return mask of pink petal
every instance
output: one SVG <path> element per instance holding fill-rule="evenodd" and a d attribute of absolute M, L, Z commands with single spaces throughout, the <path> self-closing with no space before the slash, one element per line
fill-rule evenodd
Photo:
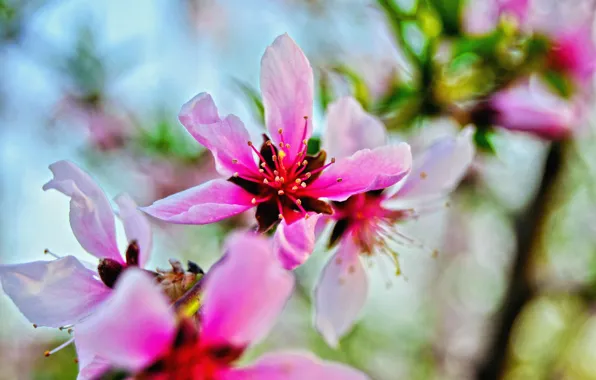
<path fill-rule="evenodd" d="M 122 221 L 125 231 L 127 239 L 129 243 L 134 240 L 138 242 L 140 250 L 139 259 L 139 266 L 144 267 L 148 259 L 149 259 L 152 247 L 152 236 L 151 227 L 149 222 L 144 214 L 138 210 L 137 204 L 134 201 L 128 194 L 120 194 L 115 200 L 115 201 L 119 208 L 119 215 Z"/>
<path fill-rule="evenodd" d="M 331 157 L 340 158 L 347 157 L 362 149 L 373 149 L 385 145 L 387 139 L 385 127 L 380 120 L 364 111 L 361 105 L 354 98 L 346 96 L 341 98 L 329 105 L 327 119 L 327 124 L 323 141 L 325 144 L 324 148 Z"/>
<path fill-rule="evenodd" d="M 0 281 L 5 292 L 29 321 L 40 326 L 57 327 L 75 324 L 94 311 L 96 307 L 109 296 L 112 291 L 94 276 L 98 275 L 87 268 L 73 256 L 66 257 L 51 261 L 37 261 L 28 263 L 11 265 L 0 265 Z"/>
<path fill-rule="evenodd" d="M 109 201 L 101 189 L 88 174 L 69 161 L 59 161 L 49 166 L 55 177 L 43 186 L 43 190 L 55 189 L 70 197 L 70 224 L 75 236 L 83 248 L 93 255 L 99 258 L 110 258 L 120 262 L 123 262 L 116 243 L 114 215 Z"/>
<path fill-rule="evenodd" d="M 229 370 L 219 375 L 217 380 L 251 380 L 255 379 L 264 380 L 364 380 L 369 379 L 364 373 L 343 364 L 320 360 L 310 353 L 277 353 L 275 354 L 267 354 L 263 356 L 255 363 L 247 367 Z"/>
<path fill-rule="evenodd" d="M 312 129 L 313 83 L 313 73 L 309 61 L 301 50 L 286 33 L 276 38 L 272 45 L 268 47 L 261 61 L 261 89 L 265 111 L 266 123 L 271 138 L 276 142 L 280 142 L 279 128 L 283 130 L 283 137 L 284 143 L 290 144 L 290 148 L 286 150 L 289 162 L 293 162 L 297 154 L 303 147 L 302 141 L 311 137 Z M 307 123 L 304 122 L 307 116 Z"/>
<path fill-rule="evenodd" d="M 234 115 L 229 115 L 222 120 L 218 115 L 218 111 L 209 93 L 201 93 L 182 106 L 179 116 L 180 121 L 197 141 L 211 151 L 214 156 L 217 170 L 223 175 L 230 176 L 236 172 L 245 176 L 258 176 L 258 169 L 251 149 L 247 144 L 250 139 L 249 134 L 241 120 Z"/>
<path fill-rule="evenodd" d="M 239 348 L 243 348 L 267 334 L 285 305 L 291 293 L 294 281 L 293 276 L 282 268 L 272 251 L 268 240 L 261 236 L 250 233 L 237 233 L 230 236 L 225 244 L 226 256 L 209 271 L 207 276 L 204 291 L 205 302 L 202 309 L 202 342 L 206 344 L 230 344 Z"/>
<path fill-rule="evenodd" d="M 568 134 L 578 117 L 576 108 L 569 102 L 552 93 L 546 86 L 539 81 L 530 81 L 521 83 L 495 94 L 491 100 L 491 104 L 498 114 L 498 125 L 507 129 L 534 133 L 545 138 L 556 139 L 561 138 Z"/>
<path fill-rule="evenodd" d="M 553 47 L 549 55 L 550 62 L 554 69 L 566 71 L 581 85 L 589 82 L 596 69 L 596 49 L 592 35 L 592 29 L 590 24 L 564 31 L 554 36 Z"/>
<path fill-rule="evenodd" d="M 315 229 L 320 216 L 317 214 L 310 214 L 308 219 L 302 219 L 289 225 L 284 220 L 279 225 L 275 233 L 273 240 L 273 249 L 285 269 L 291 270 L 299 266 L 306 261 L 313 251 L 315 243 Z"/>
<path fill-rule="evenodd" d="M 252 200 L 254 196 L 231 182 L 221 179 L 216 179 L 157 201 L 150 206 L 139 209 L 154 217 L 171 223 L 184 224 L 205 224 L 214 223 L 245 211 L 253 207 Z"/>
<path fill-rule="evenodd" d="M 91 316 L 77 326 L 75 330 L 75 340 L 79 352 L 104 358 L 115 367 L 131 370 L 139 370 L 151 363 L 167 350 L 173 342 L 176 330 L 176 318 L 170 307 L 169 301 L 162 292 L 161 288 L 155 284 L 150 275 L 137 268 L 131 268 L 126 270 L 116 284 L 115 290 L 109 300 Z"/>
<path fill-rule="evenodd" d="M 368 290 L 367 276 L 359 256 L 359 248 L 354 243 L 352 238 L 349 236 L 343 239 L 337 251 L 325 266 L 314 292 L 315 300 L 315 326 L 329 345 L 336 348 L 339 344 L 339 339 L 350 331 L 366 301 Z"/>
<path fill-rule="evenodd" d="M 306 190 L 309 196 L 316 198 L 322 197 L 337 201 L 342 201 L 354 194 L 385 188 L 397 183 L 409 173 L 411 166 L 411 154 L 409 145 L 404 143 L 380 147 L 373 150 L 364 149 L 347 158 L 339 160 L 323 172 L 320 177 L 311 184 Z"/>
<path fill-rule="evenodd" d="M 87 355 L 79 350 L 77 346 L 77 357 L 79 364 L 79 372 L 76 380 L 96 380 L 107 371 L 111 368 L 110 363 L 106 360 L 102 358 L 95 356 L 91 355 Z"/>
<path fill-rule="evenodd" d="M 466 128 L 455 138 L 450 137 L 439 140 L 428 149 L 421 158 L 414 160 L 414 168 L 402 188 L 395 194 L 399 199 L 407 198 L 431 198 L 444 196 L 455 188 L 467 172 L 474 158 L 475 148 L 472 140 L 474 132 L 473 128 Z"/>

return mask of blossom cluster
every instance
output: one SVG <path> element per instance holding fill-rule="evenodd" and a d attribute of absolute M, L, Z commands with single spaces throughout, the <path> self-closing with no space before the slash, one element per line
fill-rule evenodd
<path fill-rule="evenodd" d="M 419 246 L 417 238 L 406 235 L 401 224 L 444 206 L 448 197 L 466 175 L 474 159 L 477 131 L 495 125 L 552 139 L 566 137 L 577 120 L 580 104 L 552 93 L 543 78 L 528 74 L 500 87 L 485 99 L 448 108 L 462 124 L 457 134 L 437 140 L 422 153 L 413 155 L 409 143 L 394 141 L 381 121 L 352 96 L 341 97 L 328 104 L 320 147 L 312 144 L 315 83 L 312 66 L 298 45 L 286 34 L 277 37 L 262 56 L 260 83 L 266 131 L 254 137 L 236 115 L 220 115 L 211 94 L 199 93 L 180 108 L 179 122 L 198 143 L 212 153 L 217 177 L 139 208 L 126 193 L 114 198 L 117 210 L 91 176 L 70 161 L 59 161 L 49 166 L 54 177 L 42 188 L 57 190 L 70 198 L 69 223 L 78 242 L 96 260 L 90 261 L 46 251 L 54 260 L 0 266 L 0 284 L 21 312 L 33 325 L 69 330 L 73 338 L 45 355 L 49 356 L 70 343 L 76 346 L 80 379 L 100 379 L 115 374 L 134 379 L 201 379 L 208 380 L 275 379 L 367 379 L 367 374 L 343 364 L 324 361 L 307 352 L 270 353 L 247 365 L 240 361 L 245 351 L 268 334 L 292 293 L 295 281 L 293 270 L 304 264 L 319 245 L 332 253 L 320 273 L 313 295 L 313 325 L 328 345 L 336 348 L 357 320 L 369 294 L 365 260 L 389 260 L 399 275 L 401 271 L 396 245 Z M 253 229 L 235 231 L 226 238 L 221 259 L 206 272 L 194 262 L 183 264 L 171 258 L 170 268 L 153 270 L 147 265 L 152 249 L 151 217 L 170 224 L 209 225 L 248 212 L 254 212 Z M 482 27 L 514 19 L 520 33 L 546 36 L 547 44 L 541 66 L 566 75 L 576 91 L 573 96 L 585 96 L 582 86 L 593 74 L 596 51 L 586 40 L 586 28 L 547 33 L 526 24 L 527 1 L 500 1 Z M 123 224 L 127 245 L 119 248 L 116 238 L 116 216 Z"/>

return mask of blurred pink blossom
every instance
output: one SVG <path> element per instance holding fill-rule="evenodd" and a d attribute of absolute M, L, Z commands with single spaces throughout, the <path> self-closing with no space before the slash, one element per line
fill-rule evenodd
<path fill-rule="evenodd" d="M 501 18 L 505 16 L 509 17 L 515 20 L 518 25 L 524 25 L 528 17 L 529 5 L 529 0 L 476 0 L 472 1 L 468 1 L 464 13 L 464 27 L 467 32 L 474 34 L 484 34 L 489 33 L 496 28 Z"/>
<path fill-rule="evenodd" d="M 567 136 L 579 119 L 579 112 L 578 105 L 571 101 L 562 98 L 555 94 L 539 80 L 532 79 L 520 82 L 493 95 L 489 102 L 490 112 L 494 112 L 493 121 L 499 126 L 507 129 L 528 132 L 549 139 L 558 139 Z"/>
<path fill-rule="evenodd" d="M 248 346 L 262 339 L 269 331 L 283 308 L 292 291 L 295 278 L 278 263 L 267 239 L 252 234 L 238 233 L 231 236 L 226 242 L 224 258 L 207 273 L 203 287 L 204 297 L 197 321 L 177 317 L 168 300 L 148 275 L 140 271 L 130 271 L 124 274 L 109 302 L 74 331 L 81 368 L 87 368 L 93 362 L 108 363 L 109 367 L 126 370 L 145 379 L 170 379 L 184 374 L 184 378 L 226 380 L 257 379 L 321 379 L 366 379 L 365 375 L 344 365 L 321 361 L 309 354 L 299 353 L 268 354 L 250 365 L 238 368 L 234 365 Z M 102 374 L 107 366 L 101 366 L 95 371 L 85 371 L 83 379 L 90 379 Z"/>
<path fill-rule="evenodd" d="M 337 346 L 340 338 L 348 332 L 364 304 L 367 296 L 367 276 L 360 257 L 380 254 L 389 257 L 396 266 L 398 275 L 400 270 L 397 256 L 390 244 L 398 241 L 412 246 L 416 242 L 402 233 L 397 224 L 417 216 L 436 207 L 459 182 L 472 162 L 474 152 L 471 129 L 465 129 L 458 137 L 442 139 L 433 145 L 420 159 L 416 160 L 413 169 L 410 174 L 411 156 L 409 150 L 404 150 L 402 155 L 394 155 L 392 159 L 401 162 L 408 170 L 409 176 L 395 189 L 380 188 L 356 194 L 341 202 L 333 202 L 335 213 L 330 217 L 326 217 L 319 223 L 334 223 L 329 245 L 339 244 L 338 249 L 326 265 L 315 289 L 316 308 L 315 325 L 329 345 Z M 387 137 L 384 125 L 374 117 L 366 113 L 355 99 L 346 96 L 330 105 L 324 142 L 330 153 L 343 157 L 359 149 L 373 149 L 386 144 Z"/>

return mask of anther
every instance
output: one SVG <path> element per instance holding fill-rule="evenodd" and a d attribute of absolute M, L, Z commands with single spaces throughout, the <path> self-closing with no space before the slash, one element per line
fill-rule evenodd
<path fill-rule="evenodd" d="M 271 140 L 267 140 L 266 143 L 267 146 L 271 146 L 272 144 Z"/>
<path fill-rule="evenodd" d="M 279 190 L 278 193 L 278 195 L 281 195 L 279 196 L 284 195 L 284 191 L 283 190 Z"/>
<path fill-rule="evenodd" d="M 276 176 L 274 180 L 276 181 L 274 182 L 280 182 L 280 177 L 278 176 Z"/>
<path fill-rule="evenodd" d="M 298 178 L 294 181 L 298 184 L 300 184 L 302 182 L 301 179 Z"/>
<path fill-rule="evenodd" d="M 307 172 L 306 174 L 305 172 L 305 177 L 306 179 L 310 178 L 312 174 L 310 173 L 312 172 Z"/>
<path fill-rule="evenodd" d="M 261 167 L 263 167 L 263 168 L 267 166 L 266 162 L 262 162 L 264 163 L 261 163 Z"/>
<path fill-rule="evenodd" d="M 51 351 L 46 350 L 44 353 L 44 355 L 45 357 L 49 357 L 51 353 L 49 352 Z"/>
<path fill-rule="evenodd" d="M 330 161 L 331 163 L 335 163 L 336 162 L 336 158 L 334 157 L 332 157 Z"/>
<path fill-rule="evenodd" d="M 308 145 L 308 141 L 305 139 L 302 141 L 304 145 Z"/>
<path fill-rule="evenodd" d="M 239 178 L 239 173 L 237 172 L 236 171 L 233 175 L 233 177 L 237 178 L 238 176 Z"/>
<path fill-rule="evenodd" d="M 302 203 L 303 202 L 299 199 L 297 199 L 295 203 L 298 205 L 301 205 Z"/>
<path fill-rule="evenodd" d="M 263 178 L 263 183 L 266 184 L 270 183 L 269 182 L 266 178 L 264 180 Z"/>
<path fill-rule="evenodd" d="M 33 324 L 33 328 L 37 328 L 39 326 L 37 324 Z"/>
<path fill-rule="evenodd" d="M 427 178 L 427 173 L 425 172 L 421 172 L 420 174 L 420 178 L 423 179 Z"/>
<path fill-rule="evenodd" d="M 74 360 L 74 363 L 78 364 L 79 363 L 79 359 L 78 358 L 74 358 L 73 362 Z"/>
<path fill-rule="evenodd" d="M 238 162 L 238 160 L 236 159 L 232 159 L 232 163 L 235 164 L 239 163 Z"/>
<path fill-rule="evenodd" d="M 285 145 L 286 149 L 288 149 L 292 146 L 290 144 L 286 143 Z"/>
<path fill-rule="evenodd" d="M 342 182 L 343 179 L 341 178 L 337 178 L 337 180 L 335 181 L 339 182 L 337 183 Z"/>
<path fill-rule="evenodd" d="M 275 161 L 277 160 L 277 156 L 275 155 L 272 156 L 272 161 L 276 162 Z"/>
<path fill-rule="evenodd" d="M 309 219 L 310 215 L 309 214 L 305 214 L 304 218 L 307 219 Z"/>
<path fill-rule="evenodd" d="M 292 189 L 292 191 L 294 191 L 298 190 L 298 186 L 293 186 Z"/>
<path fill-rule="evenodd" d="M 283 129 L 281 128 L 279 128 L 278 131 L 279 134 L 282 134 L 283 133 Z"/>
<path fill-rule="evenodd" d="M 305 166 L 309 163 L 307 162 L 309 161 L 306 160 L 302 161 L 301 165 L 302 164 L 304 166 Z"/>
<path fill-rule="evenodd" d="M 303 184 L 302 182 L 300 186 L 303 188 L 307 187 L 306 186 L 306 183 L 303 182 Z"/>
<path fill-rule="evenodd" d="M 263 169 L 259 169 L 259 171 L 260 173 L 264 173 L 266 171 Z"/>
<path fill-rule="evenodd" d="M 275 176 L 278 176 L 279 175 L 279 171 L 275 170 L 273 172 Z"/>
<path fill-rule="evenodd" d="M 282 142 L 281 142 L 278 144 L 280 148 L 283 148 L 284 147 L 284 143 Z"/>
<path fill-rule="evenodd" d="M 250 141 L 247 142 L 248 146 L 253 146 L 253 143 Z"/>
<path fill-rule="evenodd" d="M 253 205 L 256 204 L 256 198 L 252 198 L 251 202 Z"/>
<path fill-rule="evenodd" d="M 283 215 L 282 214 L 278 214 L 278 217 L 281 221 L 283 219 Z"/>

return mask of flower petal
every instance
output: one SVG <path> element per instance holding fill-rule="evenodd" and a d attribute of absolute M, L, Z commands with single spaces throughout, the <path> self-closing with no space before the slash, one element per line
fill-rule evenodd
<path fill-rule="evenodd" d="M 229 237 L 225 245 L 226 255 L 207 274 L 204 287 L 204 304 L 202 308 L 202 329 L 201 342 L 205 344 L 228 344 L 239 348 L 243 348 L 267 334 L 284 306 L 291 293 L 294 281 L 293 276 L 282 268 L 273 253 L 267 239 L 251 233 L 236 233 Z"/>
<path fill-rule="evenodd" d="M 325 197 L 337 201 L 342 201 L 354 194 L 386 188 L 400 181 L 409 173 L 411 166 L 411 154 L 409 145 L 405 143 L 380 147 L 373 150 L 364 149 L 347 158 L 340 159 L 323 172 L 319 178 L 306 188 L 307 195 L 314 198 Z"/>
<path fill-rule="evenodd" d="M 468 127 L 459 133 L 457 137 L 449 137 L 439 140 L 430 147 L 419 160 L 415 160 L 414 168 L 402 188 L 394 196 L 401 199 L 407 198 L 412 199 L 431 198 L 444 196 L 453 190 L 465 175 L 473 161 L 475 150 L 473 139 L 474 128 Z"/>
<path fill-rule="evenodd" d="M 258 176 L 257 166 L 251 149 L 247 144 L 250 139 L 249 134 L 241 120 L 234 115 L 229 115 L 221 120 L 212 98 L 208 93 L 200 93 L 183 105 L 179 115 L 179 120 L 197 141 L 211 151 L 214 156 L 217 170 L 223 175 L 230 176 L 235 172 L 247 176 Z"/>
<path fill-rule="evenodd" d="M 303 141 L 311 136 L 312 130 L 313 84 L 313 72 L 308 60 L 302 51 L 297 45 L 286 33 L 276 38 L 272 45 L 268 47 L 261 61 L 261 78 L 260 83 L 265 112 L 266 124 L 271 137 L 275 142 L 280 142 L 279 128 L 283 130 L 283 143 L 290 144 L 290 148 L 286 150 L 288 162 L 293 162 L 297 154 L 303 147 Z"/>
<path fill-rule="evenodd" d="M 323 269 L 319 281 L 314 290 L 315 302 L 315 316 L 314 323 L 316 328 L 330 346 L 335 347 L 339 346 L 339 339 L 351 330 L 354 323 L 366 301 L 368 290 L 368 284 L 366 272 L 359 257 L 359 249 L 350 235 L 340 243 L 337 251 Z"/>
<path fill-rule="evenodd" d="M 537 80 L 526 83 L 521 83 L 496 93 L 490 100 L 491 105 L 497 113 L 497 124 L 506 129 L 529 132 L 545 138 L 556 139 L 562 138 L 570 132 L 571 128 L 578 118 L 578 111 L 572 103 L 554 94 L 541 81 Z"/>
<path fill-rule="evenodd" d="M 284 219 L 278 227 L 273 238 L 273 249 L 285 269 L 291 270 L 301 265 L 306 261 L 313 251 L 315 243 L 315 228 L 320 216 L 319 214 L 310 214 L 308 219 L 303 218 L 296 222 L 288 225 Z"/>
<path fill-rule="evenodd" d="M 172 223 L 183 224 L 206 224 L 213 223 L 243 212 L 253 207 L 252 201 L 253 195 L 231 182 L 221 179 L 216 179 L 157 201 L 150 206 L 140 209 L 153 217 Z"/>
<path fill-rule="evenodd" d="M 342 364 L 321 360 L 309 353 L 277 353 L 263 355 L 257 362 L 247 367 L 229 370 L 221 374 L 217 379 L 226 380 L 250 380 L 254 379 L 265 380 L 328 380 L 332 379 L 343 380 L 365 380 L 369 378 L 363 373 L 355 369 Z"/>
<path fill-rule="evenodd" d="M 11 265 L 0 265 L 0 281 L 5 292 L 29 321 L 40 326 L 55 327 L 53 328 L 74 324 L 93 312 L 95 308 L 109 296 L 111 290 L 95 277 L 97 274 L 87 268 L 73 256 L 66 257 L 51 261 L 37 261 L 28 263 Z"/>
<path fill-rule="evenodd" d="M 110 369 L 110 363 L 106 360 L 102 358 L 92 355 L 86 355 L 86 353 L 80 351 L 77 346 L 77 359 L 79 363 L 79 372 L 76 380 L 96 380 L 100 378 L 104 373 Z"/>
<path fill-rule="evenodd" d="M 138 210 L 137 204 L 134 201 L 128 194 L 123 193 L 116 198 L 115 201 L 119 208 L 119 215 L 122 221 L 125 231 L 127 239 L 129 243 L 134 240 L 138 241 L 139 249 L 139 266 L 143 268 L 150 256 L 152 245 L 152 236 L 151 227 L 149 222 L 144 214 Z"/>
<path fill-rule="evenodd" d="M 362 149 L 373 149 L 385 145 L 387 140 L 386 131 L 385 127 L 380 120 L 364 111 L 361 105 L 352 97 L 347 96 L 341 98 L 329 105 L 327 117 L 327 124 L 324 137 L 324 148 L 330 156 L 337 158 L 347 157 Z"/>
<path fill-rule="evenodd" d="M 59 161 L 49 166 L 55 177 L 43 186 L 43 190 L 55 189 L 70 197 L 70 223 L 75 236 L 83 248 L 93 255 L 99 258 L 110 258 L 123 263 L 123 259 L 119 252 L 116 241 L 114 215 L 109 201 L 101 189 L 88 174 L 69 161 Z"/>
<path fill-rule="evenodd" d="M 169 301 L 148 274 L 137 268 L 127 269 L 117 283 L 114 292 L 108 301 L 91 316 L 79 324 L 75 330 L 75 340 L 78 350 L 86 355 L 94 355 L 104 358 L 113 366 L 131 370 L 139 370 L 151 363 L 167 350 L 174 340 L 176 329 L 176 319 L 170 307 Z"/>

